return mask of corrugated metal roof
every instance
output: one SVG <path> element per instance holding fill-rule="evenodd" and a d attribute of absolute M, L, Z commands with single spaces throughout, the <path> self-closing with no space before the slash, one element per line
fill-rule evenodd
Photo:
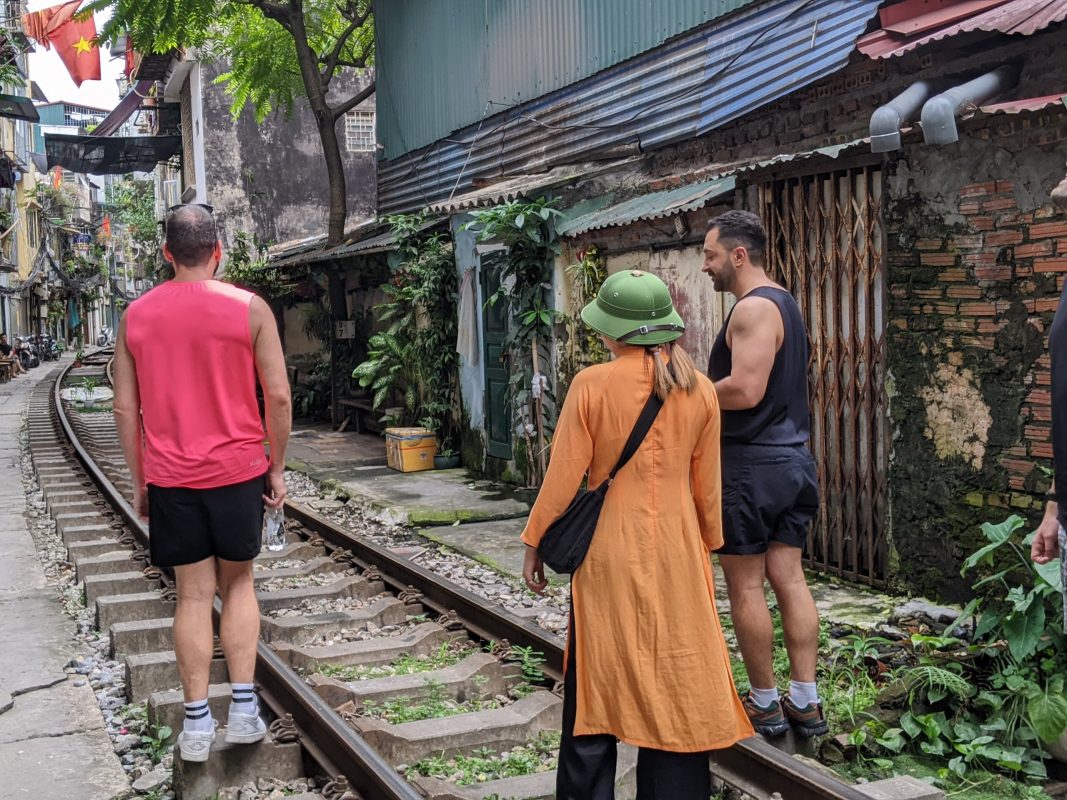
<path fill-rule="evenodd" d="M 434 205 L 455 192 L 466 190 L 477 176 L 535 172 L 554 165 L 588 161 L 590 156 L 637 144 L 643 151 L 706 133 L 842 68 L 882 0 L 782 0 L 751 6 L 578 83 L 465 128 L 417 154 L 411 154 L 379 164 L 379 213 L 393 213 Z"/>
<path fill-rule="evenodd" d="M 368 255 L 379 252 L 388 252 L 394 248 L 395 240 L 392 230 L 381 230 L 388 223 L 372 221 L 367 222 L 359 229 L 347 235 L 341 244 L 327 248 L 322 240 L 309 246 L 304 244 L 283 253 L 276 252 L 271 255 L 271 267 L 285 267 L 316 263 L 359 255 Z M 427 231 L 446 222 L 445 217 L 438 216 L 425 219 L 419 231 Z"/>
<path fill-rule="evenodd" d="M 570 183 L 579 179 L 591 177 L 639 161 L 640 157 L 604 163 L 598 162 L 558 167 L 541 174 L 516 176 L 494 183 L 490 186 L 467 193 L 429 206 L 430 212 L 449 214 L 476 207 L 489 206 L 523 197 L 529 197 L 536 192 Z"/>
<path fill-rule="evenodd" d="M 1054 106 L 1067 107 L 1067 94 L 1063 93 L 1033 98 L 1020 99 L 1012 101 L 981 106 L 978 110 L 984 114 L 1013 114 L 1037 111 Z"/>
<path fill-rule="evenodd" d="M 1029 35 L 1067 18 L 1067 3 L 1062 0 L 1005 0 L 992 7 L 976 11 L 960 21 L 953 13 L 951 7 L 930 12 L 925 4 L 914 2 L 901 4 L 905 9 L 909 6 L 914 7 L 913 25 L 909 26 L 901 20 L 863 37 L 856 46 L 859 51 L 874 59 L 897 57 L 929 43 L 966 33 L 979 31 L 994 33 Z M 887 8 L 885 14 L 901 7 Z M 908 30 L 916 30 L 914 34 L 907 34 Z M 988 1 L 977 5 L 989 5 Z"/>
<path fill-rule="evenodd" d="M 733 192 L 736 185 L 735 177 L 729 176 L 658 192 L 642 195 L 609 207 L 560 222 L 555 228 L 560 236 L 575 236 L 590 230 L 625 225 L 641 220 L 655 219 L 701 208 L 716 198 Z"/>
<path fill-rule="evenodd" d="M 758 0 L 491 0 L 391 0 L 375 8 L 377 79 L 378 135 L 389 159 L 426 145 L 507 106 L 527 102 L 588 77 L 658 45 L 672 37 L 733 12 Z"/>

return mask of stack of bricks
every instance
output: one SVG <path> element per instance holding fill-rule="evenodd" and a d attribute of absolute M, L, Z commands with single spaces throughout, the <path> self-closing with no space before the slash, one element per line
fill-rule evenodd
<path fill-rule="evenodd" d="M 997 335 L 1010 325 L 1028 325 L 1045 340 L 1067 275 L 1067 220 L 1057 217 L 1050 203 L 1028 212 L 1019 210 L 1012 181 L 989 181 L 961 187 L 958 210 L 967 222 L 964 231 L 918 240 L 912 249 L 890 254 L 890 263 L 915 268 L 916 250 L 922 279 L 920 288 L 897 284 L 891 288 L 894 308 L 909 311 L 908 317 L 892 319 L 891 325 L 901 330 L 940 332 L 940 343 L 947 352 L 971 350 L 979 362 L 995 371 L 1006 365 L 1012 354 L 999 351 Z M 1021 411 L 1021 438 L 1010 446 L 988 454 L 997 460 L 1007 477 L 1007 484 L 990 493 L 972 492 L 967 499 L 971 505 L 990 505 L 1027 509 L 1039 507 L 1049 479 L 1037 466 L 1051 459 L 1051 408 L 1049 360 L 1046 352 L 1034 361 L 1024 378 L 1026 390 Z M 994 416 L 1011 410 L 992 408 Z"/>

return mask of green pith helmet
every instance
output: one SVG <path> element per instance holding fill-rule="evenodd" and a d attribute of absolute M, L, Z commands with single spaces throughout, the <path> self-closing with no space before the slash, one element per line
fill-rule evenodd
<path fill-rule="evenodd" d="M 685 330 L 684 322 L 675 310 L 667 286 L 656 276 L 646 272 L 625 270 L 609 276 L 602 286 L 595 300 L 585 306 L 581 313 L 582 320 L 597 332 L 611 339 L 627 344 L 648 346 L 670 342 L 682 336 Z"/>

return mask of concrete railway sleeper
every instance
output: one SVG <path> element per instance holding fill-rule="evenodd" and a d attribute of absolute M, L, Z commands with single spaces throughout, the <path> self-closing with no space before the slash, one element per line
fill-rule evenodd
<path fill-rule="evenodd" d="M 175 757 L 173 783 L 178 798 L 211 799 L 220 788 L 268 776 L 283 780 L 312 776 L 339 776 L 320 795 L 329 798 L 551 798 L 554 788 L 553 758 L 563 705 L 553 686 L 561 676 L 562 648 L 558 638 L 382 547 L 348 532 L 300 505 L 287 504 L 286 548 L 258 556 L 254 572 L 263 623 L 256 678 L 272 720 L 270 737 L 258 745 L 228 746 L 219 737 L 207 764 L 187 764 Z M 108 631 L 112 656 L 125 662 L 127 700 L 147 702 L 149 724 L 178 729 L 182 720 L 182 698 L 172 646 L 173 586 L 165 573 L 147 563 L 147 529 L 126 500 L 133 494 L 109 413 L 83 413 L 59 398 L 67 371 L 54 387 L 49 408 L 41 406 L 30 425 L 31 449 L 44 493 L 101 631 Z M 710 767 L 719 780 L 754 797 L 815 798 L 924 797 L 920 792 L 887 794 L 890 786 L 851 787 L 755 738 L 713 757 Z M 220 648 L 212 662 L 209 702 L 216 717 L 224 718 L 230 693 Z M 617 797 L 633 797 L 636 750 L 620 750 Z"/>

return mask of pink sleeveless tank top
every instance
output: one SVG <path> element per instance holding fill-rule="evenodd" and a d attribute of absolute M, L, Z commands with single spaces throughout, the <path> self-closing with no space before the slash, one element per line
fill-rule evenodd
<path fill-rule="evenodd" d="M 126 311 L 126 344 L 135 362 L 144 434 L 144 470 L 147 483 L 161 487 L 214 488 L 246 481 L 263 474 L 268 468 L 263 443 L 265 437 L 256 398 L 256 379 L 250 321 L 250 304 L 253 294 L 219 281 L 165 282 L 132 303 Z"/>

